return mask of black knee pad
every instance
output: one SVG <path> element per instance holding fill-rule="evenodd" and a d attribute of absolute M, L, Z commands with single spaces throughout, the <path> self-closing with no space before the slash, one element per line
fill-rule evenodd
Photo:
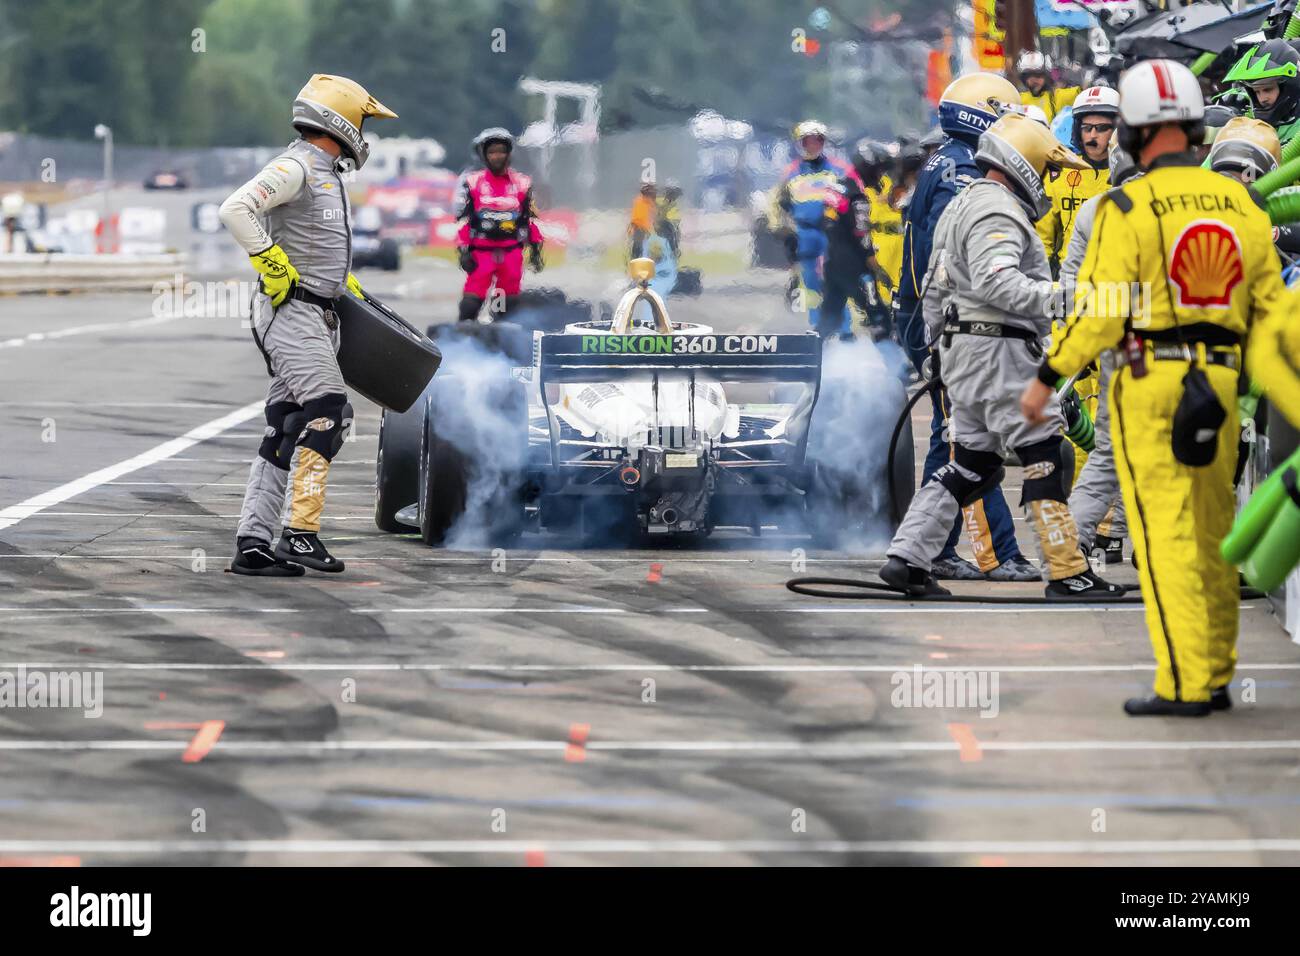
<path fill-rule="evenodd" d="M 1045 441 L 1017 448 L 1016 452 L 1024 468 L 1024 477 L 1021 503 L 1022 507 L 1039 500 L 1067 501 L 1065 484 L 1066 478 L 1061 452 L 1062 437 L 1057 436 Z"/>
<path fill-rule="evenodd" d="M 935 471 L 933 480 L 939 480 L 963 508 L 981 498 L 1001 482 L 1005 472 L 1000 455 L 996 453 L 977 451 L 958 444 L 954 448 L 954 461 Z M 973 480 L 958 469 L 958 465 L 977 476 Z"/>
<path fill-rule="evenodd" d="M 471 321 L 477 319 L 483 304 L 484 300 L 479 297 L 471 295 L 464 295 L 459 304 L 458 317 L 460 321 Z"/>
<path fill-rule="evenodd" d="M 301 415 L 303 423 L 296 440 L 298 445 L 312 449 L 327 460 L 332 460 L 340 450 L 352 423 L 353 409 L 343 393 L 328 393 L 322 397 L 305 401 Z"/>
<path fill-rule="evenodd" d="M 295 403 L 286 401 L 269 404 L 265 410 L 267 426 L 258 453 L 267 462 L 282 470 L 288 469 L 294 442 L 301 424 L 295 423 L 296 429 L 289 426 L 288 421 L 291 416 L 302 412 L 302 407 Z"/>

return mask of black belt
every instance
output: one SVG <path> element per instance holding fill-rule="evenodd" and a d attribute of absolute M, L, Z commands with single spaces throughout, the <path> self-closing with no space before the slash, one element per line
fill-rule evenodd
<path fill-rule="evenodd" d="M 1209 323 L 1195 323 L 1179 327 L 1159 330 L 1135 329 L 1135 333 L 1144 340 L 1155 343 L 1188 344 L 1204 343 L 1208 347 L 1228 347 L 1240 344 L 1240 336 L 1229 329 Z"/>
<path fill-rule="evenodd" d="M 1029 342 L 1039 342 L 1039 335 L 1035 332 L 1024 328 L 1009 326 L 1001 323 L 958 320 L 948 320 L 943 327 L 942 332 L 946 337 L 955 334 L 965 334 L 996 338 L 1014 338 Z"/>
<path fill-rule="evenodd" d="M 295 285 L 289 297 L 304 302 L 315 305 L 327 311 L 331 311 L 335 309 L 336 299 L 324 297 L 305 289 L 300 285 Z"/>
<path fill-rule="evenodd" d="M 1198 357 L 1195 343 L 1178 344 L 1152 343 L 1148 344 L 1152 357 L 1157 360 L 1175 360 L 1187 362 L 1196 361 Z M 1233 351 L 1215 350 L 1211 347 L 1206 347 L 1205 360 L 1208 365 L 1218 365 L 1237 370 L 1240 364 L 1238 354 Z"/>
<path fill-rule="evenodd" d="M 337 299 L 320 296 L 295 284 L 286 299 L 290 298 L 314 305 L 323 310 L 325 323 L 332 333 L 338 326 L 336 306 Z M 250 320 L 250 326 L 255 343 L 262 355 L 269 375 L 274 376 L 274 371 L 270 356 L 264 345 L 265 334 L 259 336 L 254 322 Z M 267 324 L 265 333 L 269 333 L 270 329 L 278 315 L 278 308 L 273 308 L 271 320 Z"/>

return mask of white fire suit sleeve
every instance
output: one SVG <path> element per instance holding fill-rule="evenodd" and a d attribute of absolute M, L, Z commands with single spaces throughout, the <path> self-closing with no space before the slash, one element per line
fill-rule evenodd
<path fill-rule="evenodd" d="M 298 161 L 279 156 L 261 170 L 256 176 L 229 196 L 220 207 L 219 216 L 233 237 L 250 256 L 261 253 L 275 243 L 267 232 L 260 218 L 270 209 L 288 202 L 297 196 L 305 184 L 306 171 Z"/>
<path fill-rule="evenodd" d="M 973 223 L 964 243 L 973 296 L 1002 311 L 1031 320 L 1041 335 L 1049 331 L 1054 298 L 1051 282 L 1030 277 L 1022 269 L 1029 243 L 1040 243 L 1036 233 L 1031 229 L 1027 232 L 1022 224 L 1003 212 L 982 215 Z"/>

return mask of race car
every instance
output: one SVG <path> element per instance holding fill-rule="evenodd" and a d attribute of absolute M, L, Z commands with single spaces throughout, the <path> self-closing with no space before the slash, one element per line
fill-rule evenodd
<path fill-rule="evenodd" d="M 352 264 L 354 269 L 376 267 L 388 272 L 400 269 L 401 259 L 400 246 L 395 239 L 382 235 L 382 223 L 380 211 L 375 206 L 357 208 L 352 230 Z"/>
<path fill-rule="evenodd" d="M 475 546 L 512 544 L 524 532 L 571 532 L 589 544 L 707 535 L 720 527 L 812 533 L 820 547 L 879 545 L 905 511 L 916 483 L 910 428 L 904 429 L 892 486 L 885 473 L 888 439 L 905 401 L 904 390 L 868 341 L 824 347 L 816 334 L 722 334 L 705 325 L 673 321 L 651 284 L 655 263 L 639 258 L 629 266 L 636 284 L 621 299 L 610 318 L 572 322 L 556 333 L 473 323 L 439 336 L 444 363 L 422 396 L 405 414 L 383 413 L 377 458 L 376 523 L 385 532 L 419 532 L 425 543 Z"/>

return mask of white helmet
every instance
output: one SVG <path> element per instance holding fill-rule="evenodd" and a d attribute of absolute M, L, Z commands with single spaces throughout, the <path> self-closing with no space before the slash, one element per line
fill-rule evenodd
<path fill-rule="evenodd" d="M 1200 144 L 1204 137 L 1205 104 L 1198 79 L 1186 66 L 1171 60 L 1154 59 L 1138 63 L 1121 76 L 1119 83 L 1121 125 L 1119 131 L 1119 145 L 1137 162 L 1150 137 L 1144 128 L 1165 124 L 1179 124 L 1186 131 L 1190 144 Z"/>
<path fill-rule="evenodd" d="M 1070 145 L 1077 153 L 1083 150 L 1081 125 L 1083 116 L 1091 114 L 1110 117 L 1113 121 L 1117 120 L 1120 109 L 1120 94 L 1113 88 L 1102 86 L 1092 86 L 1079 93 L 1072 106 L 1070 134 Z"/>
<path fill-rule="evenodd" d="M 1073 103 L 1073 116 L 1089 113 L 1097 113 L 1115 115 L 1120 112 L 1120 95 L 1118 91 L 1112 88 L 1104 86 L 1093 86 L 1084 90 L 1077 95 Z"/>
<path fill-rule="evenodd" d="M 1052 63 L 1049 56 L 1037 51 L 1023 51 L 1017 60 L 1016 69 L 1018 74 L 1023 75 L 1027 73 L 1049 73 L 1052 67 Z"/>
<path fill-rule="evenodd" d="M 1049 126 L 1048 118 L 1042 108 L 1032 104 L 1022 105 L 1017 111 L 1021 112 L 1030 119 L 1039 123 L 1045 126 Z"/>
<path fill-rule="evenodd" d="M 1197 122 L 1203 119 L 1205 110 L 1204 100 L 1198 79 L 1187 67 L 1175 61 L 1160 59 L 1141 61 L 1122 75 L 1119 82 L 1120 116 L 1126 125 L 1132 127 L 1169 123 Z"/>

